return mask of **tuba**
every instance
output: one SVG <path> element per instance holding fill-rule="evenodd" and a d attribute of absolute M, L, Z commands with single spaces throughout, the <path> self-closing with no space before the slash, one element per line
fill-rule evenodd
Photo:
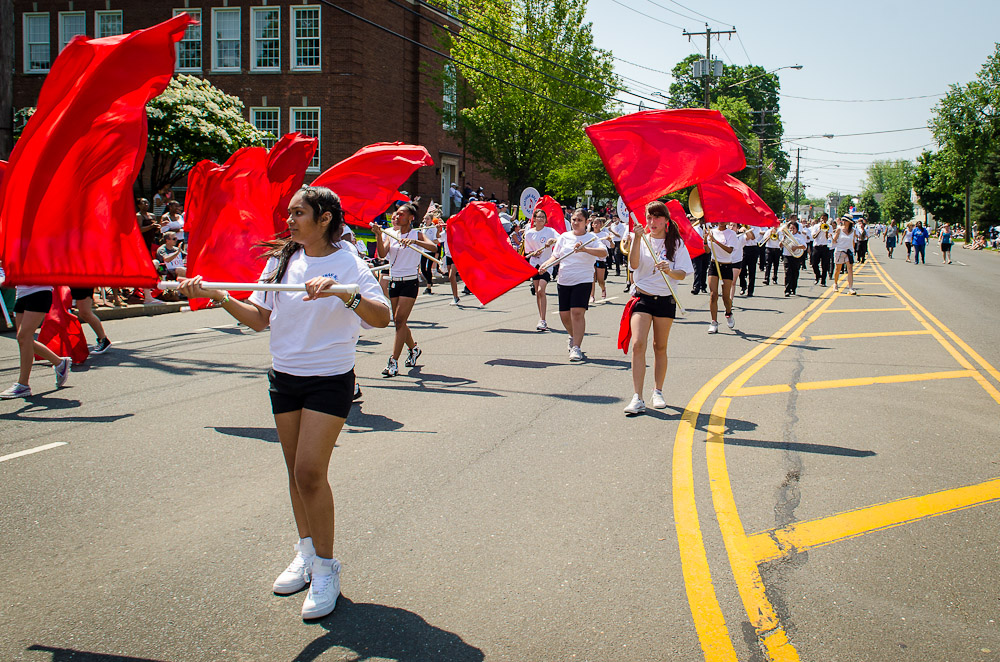
<path fill-rule="evenodd" d="M 805 251 L 805 247 L 798 249 L 793 249 L 790 247 L 796 244 L 795 240 L 792 234 L 788 230 L 785 224 L 783 224 L 778 228 L 781 238 L 780 242 L 782 247 L 789 251 L 789 252 L 794 258 L 801 258 Z"/>

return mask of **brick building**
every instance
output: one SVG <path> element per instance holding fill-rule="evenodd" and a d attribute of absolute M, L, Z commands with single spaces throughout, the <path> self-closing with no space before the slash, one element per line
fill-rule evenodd
<path fill-rule="evenodd" d="M 108 36 L 147 27 L 186 11 L 201 23 L 190 28 L 178 48 L 177 72 L 200 76 L 243 101 L 249 122 L 276 135 L 297 131 L 319 138 L 319 150 L 309 173 L 320 172 L 368 143 L 395 141 L 425 145 L 435 161 L 435 168 L 422 168 L 407 185 L 408 192 L 448 204 L 447 192 L 452 181 L 462 185 L 467 181 L 506 200 L 506 186 L 483 173 L 447 134 L 437 108 L 455 99 L 439 82 L 443 59 L 400 38 L 366 24 L 318 0 L 171 0 L 15 0 L 15 43 L 14 108 L 35 105 L 45 74 L 62 47 L 75 35 Z M 337 0 L 337 5 L 432 48 L 438 45 L 437 29 L 431 23 L 384 0 Z M 411 8 L 430 16 L 432 11 L 412 3 Z"/>

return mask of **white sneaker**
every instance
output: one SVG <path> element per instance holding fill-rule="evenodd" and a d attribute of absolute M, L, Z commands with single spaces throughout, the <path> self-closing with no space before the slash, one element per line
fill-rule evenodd
<path fill-rule="evenodd" d="M 315 552 L 311 544 L 307 545 L 297 542 L 294 546 L 296 554 L 292 562 L 278 577 L 273 584 L 273 593 L 280 595 L 287 595 L 295 593 L 305 587 L 310 581 L 312 561 L 315 557 Z"/>
<path fill-rule="evenodd" d="M 547 324 L 545 320 L 540 320 L 537 325 L 536 327 L 536 331 L 547 331 L 548 329 Z"/>
<path fill-rule="evenodd" d="M 719 326 L 717 321 L 712 321 L 709 326 L 708 333 L 710 334 L 714 334 L 718 333 L 718 330 Z"/>
<path fill-rule="evenodd" d="M 335 559 L 325 559 L 318 557 L 313 557 L 310 588 L 304 601 L 301 614 L 303 619 L 318 619 L 326 616 L 334 610 L 340 593 L 340 577 L 341 563 Z"/>
<path fill-rule="evenodd" d="M 573 362 L 579 362 L 584 360 L 584 355 L 580 347 L 571 347 L 569 354 L 569 360 Z"/>
<path fill-rule="evenodd" d="M 850 295 L 857 295 L 857 291 L 856 290 L 852 288 L 853 289 L 850 289 L 846 292 Z"/>
<path fill-rule="evenodd" d="M 5 399 L 26 398 L 31 396 L 31 391 L 30 387 L 16 382 L 14 385 L 2 392 L 0 392 L 0 399 Z"/>
<path fill-rule="evenodd" d="M 72 361 L 70 357 L 62 357 L 60 364 L 54 367 L 55 377 L 55 383 L 57 388 L 62 387 L 65 383 L 68 377 Z"/>
<path fill-rule="evenodd" d="M 735 327 L 735 318 L 733 313 L 729 313 L 731 314 L 726 315 L 726 319 L 727 325 L 730 329 L 734 329 Z"/>
<path fill-rule="evenodd" d="M 634 394 L 629 404 L 624 408 L 624 412 L 629 415 L 633 415 L 643 413 L 645 412 L 646 408 L 645 404 L 638 394 Z"/>
<path fill-rule="evenodd" d="M 651 400 L 651 406 L 655 409 L 664 409 L 667 405 L 667 404 L 660 390 L 656 390 L 654 389 L 652 393 Z"/>

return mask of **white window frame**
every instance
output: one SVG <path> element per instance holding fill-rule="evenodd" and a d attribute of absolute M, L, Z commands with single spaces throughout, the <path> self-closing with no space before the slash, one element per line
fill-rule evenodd
<path fill-rule="evenodd" d="M 322 107 L 314 106 L 289 107 L 289 132 L 294 133 L 299 131 L 295 117 L 297 111 L 315 111 L 317 115 L 317 134 L 315 137 L 317 140 L 317 145 L 313 160 L 307 168 L 305 172 L 320 172 L 322 164 L 321 160 L 322 128 Z"/>
<path fill-rule="evenodd" d="M 211 36 L 212 72 L 240 72 L 242 63 L 242 9 L 239 7 L 214 7 L 212 10 L 212 29 Z M 235 14 L 239 18 L 237 32 L 239 36 L 237 40 L 239 52 L 238 61 L 238 65 L 234 67 L 220 67 L 218 64 L 218 42 L 216 26 L 217 22 L 217 16 L 223 13 Z"/>
<path fill-rule="evenodd" d="M 281 50 L 281 8 L 277 6 L 267 6 L 251 7 L 250 52 L 250 70 L 253 72 L 281 72 L 280 54 Z M 276 40 L 277 44 L 276 54 L 279 61 L 276 66 L 263 67 L 257 66 L 257 51 L 258 39 L 256 35 L 256 16 L 263 13 L 272 13 L 277 16 L 278 24 Z"/>
<path fill-rule="evenodd" d="M 274 131 L 275 139 L 275 144 L 282 136 L 281 130 L 280 111 L 279 107 L 266 106 L 262 107 L 250 107 L 250 123 L 259 130 L 263 130 L 257 126 L 256 119 L 257 112 L 268 112 L 273 113 L 277 124 Z M 273 143 L 270 145 L 266 145 L 269 150 L 273 146 Z"/>
<path fill-rule="evenodd" d="M 317 72 L 322 70 L 322 5 L 295 5 L 290 7 L 290 20 L 289 24 L 290 34 L 289 44 L 290 48 L 289 70 L 293 71 L 304 71 Z M 299 39 L 296 35 L 296 14 L 304 10 L 315 10 L 317 13 L 318 36 L 316 37 L 319 51 L 318 56 L 319 64 L 312 66 L 301 66 L 297 64 L 297 46 Z"/>
<path fill-rule="evenodd" d="M 189 26 L 185 32 L 185 36 L 175 45 L 176 61 L 175 72 L 186 72 L 199 73 L 203 70 L 204 62 L 204 44 L 203 40 L 204 36 L 202 19 L 203 11 L 199 8 L 173 9 L 173 17 L 186 13 L 190 14 L 200 24 Z M 180 67 L 180 45 L 186 41 L 196 41 L 187 39 L 187 30 L 197 29 L 199 36 L 198 40 L 199 44 L 199 66 L 195 67 Z"/>
<path fill-rule="evenodd" d="M 22 16 L 23 56 L 23 69 L 25 74 L 35 74 L 48 73 L 52 64 L 51 43 L 51 25 L 49 12 L 25 12 Z M 46 22 L 46 44 L 49 50 L 48 67 L 35 69 L 30 68 L 30 47 L 33 45 L 41 45 L 42 42 L 30 42 L 28 25 L 31 18 L 44 18 Z"/>
<path fill-rule="evenodd" d="M 442 128 L 447 131 L 455 131 L 457 127 L 458 97 L 457 86 L 458 80 L 457 69 L 453 63 L 447 62 L 444 64 L 445 74 L 442 81 L 442 110 L 452 113 L 444 117 L 442 124 Z"/>
<path fill-rule="evenodd" d="M 95 38 L 100 38 L 112 36 L 116 36 L 118 34 L 124 34 L 124 19 L 122 10 L 99 10 L 94 12 L 94 34 Z M 121 31 L 112 35 L 102 35 L 100 31 L 101 19 L 104 16 L 116 16 L 120 19 L 121 25 Z"/>
<path fill-rule="evenodd" d="M 59 52 L 62 51 L 75 34 L 67 38 L 65 28 L 64 18 L 72 17 L 83 17 L 83 32 L 77 34 L 86 35 L 86 11 L 67 11 L 58 13 L 58 26 Z"/>

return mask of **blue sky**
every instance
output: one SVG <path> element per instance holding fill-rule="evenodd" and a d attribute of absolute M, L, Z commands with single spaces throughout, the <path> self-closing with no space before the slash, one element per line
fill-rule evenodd
<path fill-rule="evenodd" d="M 707 21 L 713 30 L 735 27 L 740 37 L 713 39 L 712 53 L 728 64 L 763 66 L 767 71 L 801 63 L 803 70 L 779 70 L 782 91 L 781 110 L 786 137 L 846 134 L 925 127 L 938 97 L 884 102 L 850 103 L 794 99 L 790 96 L 830 99 L 869 100 L 942 94 L 953 83 L 966 83 L 974 77 L 1000 38 L 1000 0 L 956 0 L 949 2 L 926 0 L 843 0 L 836 2 L 769 0 L 745 1 L 709 0 L 590 0 L 588 10 L 597 46 L 614 53 L 617 73 L 639 82 L 625 81 L 627 87 L 648 94 L 657 88 L 666 94 L 672 77 L 649 69 L 669 71 L 677 62 L 693 52 L 705 53 L 705 37 L 694 37 L 690 43 L 679 28 L 702 33 Z M 836 189 L 846 193 L 858 193 L 866 164 L 875 159 L 913 158 L 933 139 L 926 127 L 919 130 L 851 137 L 798 139 L 786 146 L 794 161 L 796 147 L 803 146 L 800 175 L 814 198 Z M 635 97 L 619 94 L 620 98 L 638 101 Z"/>

